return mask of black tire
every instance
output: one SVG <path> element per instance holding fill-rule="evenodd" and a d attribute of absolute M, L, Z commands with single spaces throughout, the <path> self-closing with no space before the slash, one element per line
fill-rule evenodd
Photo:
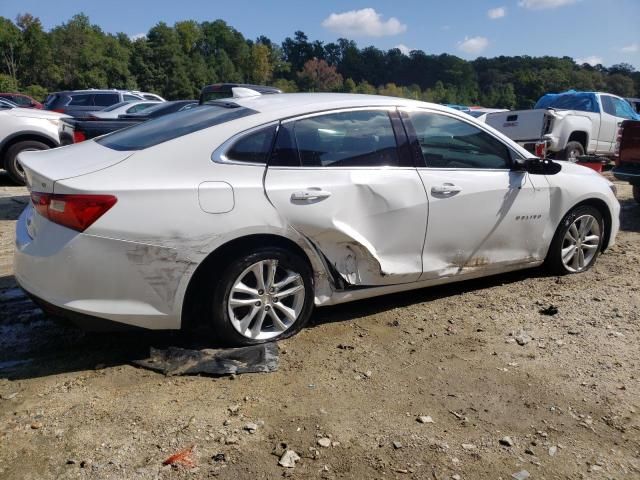
<path fill-rule="evenodd" d="M 251 345 L 281 340 L 293 336 L 303 328 L 310 318 L 314 305 L 313 277 L 311 268 L 305 260 L 295 253 L 280 247 L 263 247 L 244 254 L 224 268 L 218 277 L 218 270 L 213 268 L 209 278 L 215 281 L 216 286 L 210 310 L 211 314 L 211 320 L 209 324 L 213 329 L 214 339 L 224 344 L 232 346 Z M 252 339 L 241 334 L 232 324 L 227 307 L 233 284 L 244 271 L 252 265 L 260 261 L 269 259 L 277 260 L 280 267 L 290 270 L 299 274 L 304 286 L 304 303 L 296 320 L 290 327 L 280 334 L 274 337 L 266 339 Z"/>
<path fill-rule="evenodd" d="M 640 203 L 640 185 L 633 185 L 633 190 L 632 188 L 633 193 L 633 197 L 636 202 L 639 203 Z"/>
<path fill-rule="evenodd" d="M 560 157 L 560 159 L 569 161 L 576 162 L 578 157 L 585 154 L 584 148 L 581 143 L 575 141 L 571 141 L 567 143 L 567 144 Z"/>
<path fill-rule="evenodd" d="M 594 207 L 588 205 L 584 205 L 575 208 L 568 213 L 562 220 L 559 225 L 549 248 L 545 262 L 547 269 L 553 273 L 559 275 L 565 275 L 575 273 L 583 273 L 592 267 L 596 262 L 597 258 L 601 251 L 605 232 L 605 227 L 603 217 L 600 211 Z M 577 218 L 584 215 L 591 215 L 596 219 L 600 228 L 600 237 L 595 254 L 583 269 L 577 272 L 568 269 L 563 262 L 561 253 L 566 233 Z"/>
<path fill-rule="evenodd" d="M 17 155 L 23 151 L 38 150 L 46 150 L 50 148 L 48 145 L 42 142 L 33 140 L 27 140 L 18 142 L 10 146 L 7 151 L 4 160 L 4 167 L 12 180 L 19 185 L 24 185 L 26 182 L 24 172 L 17 162 Z"/>

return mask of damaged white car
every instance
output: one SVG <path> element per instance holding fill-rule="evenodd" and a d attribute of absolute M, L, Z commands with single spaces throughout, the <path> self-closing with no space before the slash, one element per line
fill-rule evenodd
<path fill-rule="evenodd" d="M 593 265 L 599 253 L 612 245 L 619 227 L 619 205 L 609 182 L 588 168 L 562 162 L 539 161 L 508 138 L 467 115 L 436 105 L 396 98 L 337 94 L 281 94 L 216 101 L 89 141 L 51 151 L 20 154 L 33 200 L 17 222 L 15 278 L 45 309 L 91 326 L 123 324 L 151 329 L 211 327 L 216 338 L 231 344 L 249 344 L 285 338 L 301 330 L 315 306 L 336 304 L 380 295 L 547 264 L 558 273 L 582 272 Z"/>

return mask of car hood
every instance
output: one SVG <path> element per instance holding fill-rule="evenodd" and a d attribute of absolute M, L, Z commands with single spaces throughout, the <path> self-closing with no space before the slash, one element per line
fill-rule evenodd
<path fill-rule="evenodd" d="M 56 181 L 84 175 L 110 167 L 126 159 L 136 152 L 114 150 L 101 145 L 92 140 L 44 151 L 33 151 L 23 152 L 18 155 L 18 159 L 25 171 L 27 183 L 30 189 L 45 193 L 53 193 Z"/>
<path fill-rule="evenodd" d="M 56 112 L 47 110 L 27 108 L 22 108 L 18 107 L 18 108 L 11 109 L 10 113 L 15 116 L 19 117 L 34 118 L 56 120 L 70 116 Z"/>
<path fill-rule="evenodd" d="M 571 162 L 567 161 L 555 160 L 553 161 L 557 163 L 562 166 L 562 172 L 571 174 L 590 175 L 594 175 L 599 177 L 603 177 L 594 170 L 590 168 L 583 166 L 578 163 Z"/>

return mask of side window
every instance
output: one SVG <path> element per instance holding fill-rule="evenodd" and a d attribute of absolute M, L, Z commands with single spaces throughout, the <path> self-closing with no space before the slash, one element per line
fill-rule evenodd
<path fill-rule="evenodd" d="M 416 135 L 426 166 L 433 168 L 464 168 L 487 169 L 508 169 L 510 165 L 510 153 L 508 147 L 488 133 L 464 121 L 444 115 L 427 112 L 409 112 L 408 116 L 415 130 Z"/>
<path fill-rule="evenodd" d="M 269 162 L 269 166 L 300 167 L 300 162 L 297 151 L 295 147 L 295 143 L 293 131 L 293 123 L 280 124 L 277 132 L 277 136 Z"/>
<path fill-rule="evenodd" d="M 94 99 L 94 106 L 109 106 L 119 102 L 119 97 L 117 93 L 109 93 L 107 94 L 95 94 Z"/>
<path fill-rule="evenodd" d="M 11 100 L 18 105 L 27 105 L 27 106 L 31 105 L 31 102 L 28 98 L 20 96 L 14 96 Z"/>
<path fill-rule="evenodd" d="M 389 115 L 386 111 L 350 111 L 317 116 L 296 121 L 294 129 L 295 137 L 301 165 L 309 167 L 345 167 L 398 166 L 399 162 L 394 133 Z"/>
<path fill-rule="evenodd" d="M 72 98 L 71 102 L 68 104 L 71 106 L 89 106 L 93 104 L 91 102 L 93 94 L 79 94 L 77 95 L 73 95 Z"/>
<path fill-rule="evenodd" d="M 601 101 L 605 112 L 611 115 L 616 115 L 615 107 L 613 103 L 613 98 L 607 95 L 601 95 Z"/>
<path fill-rule="evenodd" d="M 226 157 L 230 160 L 242 162 L 264 164 L 266 163 L 271 149 L 275 132 L 276 126 L 275 125 L 258 130 L 243 137 L 236 141 L 226 153 Z"/>
<path fill-rule="evenodd" d="M 627 101 L 617 98 L 612 97 L 614 105 L 615 111 L 615 116 L 626 119 L 635 119 L 636 117 L 631 106 Z"/>
<path fill-rule="evenodd" d="M 123 95 L 123 100 L 126 101 L 138 101 L 141 99 L 137 97 L 132 95 L 126 94 Z"/>

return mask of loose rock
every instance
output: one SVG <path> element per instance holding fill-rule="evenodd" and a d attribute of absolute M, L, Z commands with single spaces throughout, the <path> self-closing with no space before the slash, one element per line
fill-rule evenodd
<path fill-rule="evenodd" d="M 505 436 L 499 440 L 499 443 L 502 445 L 510 447 L 514 446 L 514 443 L 510 436 Z"/>
<path fill-rule="evenodd" d="M 424 424 L 430 423 L 434 423 L 434 422 L 431 416 L 419 416 L 417 419 L 418 422 Z"/>
<path fill-rule="evenodd" d="M 295 451 L 291 450 L 286 450 L 278 462 L 280 466 L 287 468 L 294 468 L 297 461 L 301 459 L 299 455 Z"/>
<path fill-rule="evenodd" d="M 317 439 L 317 443 L 318 445 L 324 448 L 327 448 L 331 446 L 331 440 L 328 438 L 325 437 Z"/>
<path fill-rule="evenodd" d="M 401 442 L 397 441 L 393 441 L 393 445 L 394 449 L 401 449 L 403 446 Z"/>
<path fill-rule="evenodd" d="M 525 480 L 529 478 L 530 477 L 530 473 L 529 472 L 525 470 L 522 470 L 513 474 L 512 473 L 512 478 L 514 478 L 516 480 Z"/>

